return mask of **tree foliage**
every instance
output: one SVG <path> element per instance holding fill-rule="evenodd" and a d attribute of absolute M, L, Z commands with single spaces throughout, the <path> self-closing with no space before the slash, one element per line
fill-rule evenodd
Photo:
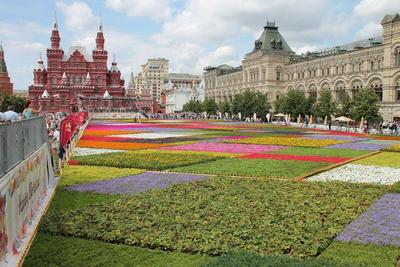
<path fill-rule="evenodd" d="M 224 114 L 227 113 L 231 113 L 231 104 L 227 101 L 223 101 L 225 102 L 221 102 L 219 105 L 219 111 Z"/>
<path fill-rule="evenodd" d="M 13 107 L 14 105 L 14 111 L 18 113 L 21 113 L 24 109 L 24 108 L 26 101 L 25 99 L 20 97 L 14 96 L 4 96 L 3 101 L 1 107 L 1 111 L 3 112 L 8 110 L 8 106 L 12 105 Z"/>
<path fill-rule="evenodd" d="M 194 100 L 190 100 L 190 101 L 183 105 L 182 111 L 185 112 L 192 112 L 197 113 L 197 114 L 202 112 L 202 103 L 200 101 Z"/>
<path fill-rule="evenodd" d="M 340 116 L 352 117 L 352 111 L 354 104 L 353 100 L 350 97 L 350 96 L 346 94 L 346 96 L 342 104 L 341 103 L 341 107 L 337 110 L 337 114 Z"/>
<path fill-rule="evenodd" d="M 232 109 L 235 114 L 241 113 L 243 117 L 252 117 L 255 112 L 258 116 L 264 118 L 271 108 L 271 106 L 267 99 L 267 95 L 260 92 L 245 91 L 244 93 L 235 96 L 232 105 Z"/>
<path fill-rule="evenodd" d="M 308 114 L 311 110 L 310 104 L 311 105 L 313 105 L 314 100 L 312 99 L 309 100 L 305 95 L 304 91 L 298 90 L 290 90 L 287 95 L 280 98 L 276 101 L 275 102 L 275 112 L 279 112 L 287 114 L 291 114 L 293 117 L 297 117 L 299 115 L 303 115 Z"/>
<path fill-rule="evenodd" d="M 202 104 L 202 111 L 208 112 L 206 113 L 210 115 L 215 115 L 219 109 L 218 105 L 215 101 L 215 100 L 211 98 L 208 98 L 204 100 Z"/>
<path fill-rule="evenodd" d="M 372 89 L 367 87 L 362 89 L 355 95 L 354 102 L 354 106 L 351 112 L 352 114 L 352 118 L 357 121 L 361 121 L 362 117 L 370 123 L 378 122 L 382 120 L 382 116 L 379 112 L 380 106 L 378 97 Z"/>
<path fill-rule="evenodd" d="M 331 92 L 329 89 L 325 89 L 327 90 L 322 90 L 320 93 L 320 97 L 315 105 L 315 115 L 320 118 L 324 118 L 327 116 L 331 116 L 336 110 L 336 106 L 333 100 Z"/>

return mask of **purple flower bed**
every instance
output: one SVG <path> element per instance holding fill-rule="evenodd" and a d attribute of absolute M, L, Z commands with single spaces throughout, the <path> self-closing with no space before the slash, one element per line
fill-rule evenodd
<path fill-rule="evenodd" d="M 357 142 L 355 143 L 346 143 L 327 146 L 324 148 L 329 148 L 346 149 L 365 150 L 376 151 L 374 150 L 379 150 L 387 146 L 385 145 L 377 144 L 365 143 Z"/>
<path fill-rule="evenodd" d="M 350 136 L 340 135 L 306 135 L 306 137 L 304 138 L 319 140 L 341 140 L 345 141 L 356 142 L 368 140 L 367 138 L 362 138 Z"/>
<path fill-rule="evenodd" d="M 173 184 L 182 183 L 186 183 L 198 180 L 202 180 L 208 177 L 205 175 L 179 174 L 170 173 L 152 172 L 147 172 L 137 175 L 118 178 L 104 181 L 100 181 L 92 183 L 82 184 L 69 186 L 64 189 L 85 192 L 90 192 L 110 194 L 131 194 L 143 192 L 151 189 L 160 188 L 165 188 Z"/>
<path fill-rule="evenodd" d="M 346 242 L 355 242 L 365 244 L 385 245 L 400 246 L 400 194 L 386 194 L 377 201 L 354 221 L 347 226 L 344 230 L 335 240 Z"/>
<path fill-rule="evenodd" d="M 173 146 L 158 148 L 164 150 L 173 150 L 196 151 L 217 152 L 230 153 L 258 153 L 286 148 L 286 147 L 282 146 L 266 145 L 242 144 L 221 143 L 205 142 L 198 142 L 200 143 L 189 144 L 177 146 Z"/>

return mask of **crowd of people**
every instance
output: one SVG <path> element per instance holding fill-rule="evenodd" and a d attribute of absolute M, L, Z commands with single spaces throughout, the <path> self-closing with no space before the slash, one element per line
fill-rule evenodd
<path fill-rule="evenodd" d="M 28 119 L 33 117 L 41 112 L 41 108 L 37 109 L 37 110 L 32 108 L 31 106 L 31 102 L 27 101 L 25 105 L 24 110 L 20 113 L 15 112 L 15 107 L 12 105 L 8 106 L 7 111 L 3 112 L 0 112 L 0 123 L 5 123 L 12 122 L 25 119 Z"/>

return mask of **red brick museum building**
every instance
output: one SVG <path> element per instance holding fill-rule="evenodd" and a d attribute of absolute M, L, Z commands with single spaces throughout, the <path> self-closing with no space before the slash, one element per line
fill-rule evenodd
<path fill-rule="evenodd" d="M 50 39 L 51 41 L 51 47 L 47 49 L 47 70 L 45 67 L 41 56 L 38 62 L 37 68 L 33 70 L 34 78 L 33 85 L 29 86 L 29 98 L 34 108 L 41 106 L 43 111 L 52 112 L 69 112 L 72 106 L 78 106 L 86 109 L 90 111 L 102 111 L 122 109 L 139 110 L 144 110 L 148 112 L 157 112 L 157 104 L 149 97 L 143 96 L 127 97 L 125 92 L 124 81 L 118 68 L 114 57 L 111 68 L 107 68 L 108 53 L 104 46 L 105 40 L 103 33 L 102 25 L 100 25 L 96 38 L 96 46 L 91 54 L 87 53 L 86 48 L 82 46 L 71 46 L 66 53 L 60 48 L 60 37 L 57 23 L 54 23 Z"/>

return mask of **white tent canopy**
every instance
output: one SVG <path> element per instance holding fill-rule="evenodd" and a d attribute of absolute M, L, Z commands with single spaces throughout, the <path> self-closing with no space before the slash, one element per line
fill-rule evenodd
<path fill-rule="evenodd" d="M 335 121 L 346 122 L 353 122 L 355 121 L 350 118 L 343 116 L 339 116 L 341 117 L 338 117 L 334 119 Z"/>

